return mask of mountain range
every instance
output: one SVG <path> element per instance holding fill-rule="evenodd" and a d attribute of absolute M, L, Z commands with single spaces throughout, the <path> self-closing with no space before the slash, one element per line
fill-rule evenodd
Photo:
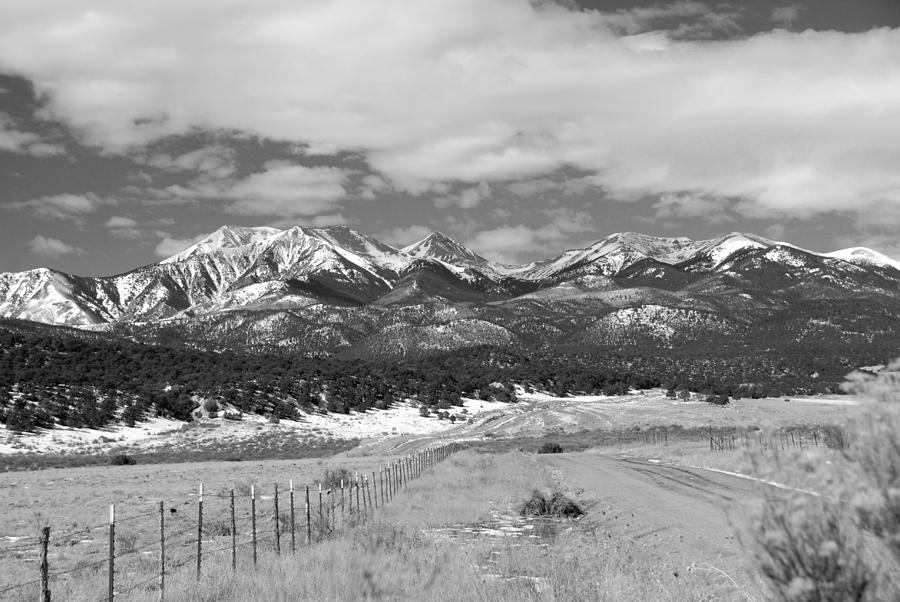
<path fill-rule="evenodd" d="M 709 240 L 656 237 L 633 233 L 613 234 L 589 246 L 525 265 L 493 263 L 438 231 L 401 250 L 346 227 L 290 228 L 224 226 L 176 255 L 123 274 L 97 277 L 77 276 L 46 268 L 0 274 L 0 316 L 118 333 L 149 341 L 175 338 L 200 347 L 288 348 L 312 355 L 351 351 L 372 355 L 404 355 L 412 350 L 450 349 L 483 343 L 530 346 L 652 343 L 667 346 L 714 337 L 758 336 L 772 328 L 787 328 L 792 340 L 821 337 L 837 340 L 895 337 L 900 318 L 900 263 L 870 249 L 854 248 L 821 254 L 751 234 L 733 233 Z"/>

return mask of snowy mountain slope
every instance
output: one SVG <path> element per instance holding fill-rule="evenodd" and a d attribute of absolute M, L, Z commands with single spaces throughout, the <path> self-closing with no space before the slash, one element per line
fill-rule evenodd
<path fill-rule="evenodd" d="M 433 232 L 423 239 L 402 249 L 404 254 L 417 258 L 433 258 L 452 264 L 469 264 L 484 265 L 490 263 L 486 259 L 459 243 L 439 232 Z"/>
<path fill-rule="evenodd" d="M 523 324 L 547 319 L 546 308 L 579 314 L 605 307 L 634 307 L 652 304 L 725 312 L 786 308 L 799 300 L 877 298 L 882 303 L 900 303 L 900 263 L 870 249 L 856 248 L 820 254 L 751 234 L 732 233 L 710 240 L 657 237 L 634 233 L 616 233 L 582 249 L 572 249 L 550 259 L 519 266 L 498 265 L 438 232 L 400 250 L 346 227 L 276 229 L 264 227 L 223 226 L 171 258 L 118 275 L 92 278 L 69 275 L 47 269 L 0 275 L 0 316 L 51 323 L 87 326 L 178 319 L 197 319 L 225 312 L 260 311 L 292 311 L 306 313 L 306 336 L 322 318 L 317 308 L 379 306 L 405 320 L 404 307 L 450 304 L 482 305 L 524 312 Z M 335 324 L 323 340 L 352 340 L 353 327 Z M 350 320 L 368 319 L 359 311 Z M 549 330 L 566 330 L 556 323 Z M 544 327 L 529 326 L 535 334 Z M 522 303 L 504 306 L 521 297 Z"/>

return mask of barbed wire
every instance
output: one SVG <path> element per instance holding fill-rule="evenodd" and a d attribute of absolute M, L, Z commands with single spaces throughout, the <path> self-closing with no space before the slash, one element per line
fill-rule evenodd
<path fill-rule="evenodd" d="M 205 531 L 199 521 L 184 513 L 178 514 L 176 509 L 199 502 L 199 492 L 169 503 L 167 507 L 181 528 L 173 532 L 165 532 L 167 552 L 179 552 L 190 545 L 191 549 L 198 543 L 196 537 L 177 543 L 178 538 L 198 531 L 209 538 L 230 537 L 232 533 L 212 534 L 207 526 Z M 200 552 L 211 554 L 265 544 L 276 544 L 275 535 L 266 535 L 253 540 L 213 547 Z M 111 524 L 107 522 L 59 533 L 52 532 L 48 545 L 62 546 L 62 540 L 89 533 L 98 529 L 108 529 Z M 0 558 L 11 553 L 38 548 L 42 545 L 38 536 L 24 536 L 15 541 L 13 546 L 0 548 Z M 105 557 L 98 560 L 49 573 L 48 579 L 54 579 L 109 563 L 109 558 Z M 329 496 L 329 504 L 319 504 L 319 514 L 323 508 L 328 516 L 334 515 L 337 507 L 337 488 L 331 487 L 320 492 L 324 496 Z M 169 556 L 166 563 L 170 571 L 178 569 L 196 558 L 196 552 Z M 159 541 L 155 539 L 140 546 L 130 547 L 127 551 L 114 553 L 113 559 L 126 558 L 158 545 Z M 157 509 L 115 519 L 114 524 L 118 525 L 159 514 Z M 0 587 L 0 594 L 39 584 L 43 580 L 39 578 L 24 582 Z M 158 574 L 116 591 L 120 594 L 130 592 L 157 579 Z M 280 520 L 288 513 L 286 509 L 277 514 L 262 513 L 258 516 L 268 523 Z M 323 530 L 317 525 L 317 540 L 322 537 L 327 539 L 337 534 L 336 530 L 329 529 Z M 354 487 L 358 492 L 366 489 L 360 483 L 350 480 L 347 486 L 352 501 Z M 290 491 L 280 490 L 264 497 L 266 501 L 288 496 Z M 246 509 L 234 517 L 234 522 L 245 521 L 253 516 Z M 157 534 L 159 530 L 144 530 L 128 534 L 137 537 Z M 231 492 L 211 494 L 211 498 L 231 500 Z M 301 511 L 314 511 L 315 503 L 300 505 Z M 235 495 L 235 500 L 249 498 L 249 494 Z M 302 485 L 293 492 L 304 492 L 308 485 Z M 362 512 L 357 508 L 355 512 L 358 520 Z M 291 530 L 279 531 L 286 537 Z M 301 514 L 300 529 L 301 536 L 303 523 Z M 351 520 L 354 511 L 350 510 Z M 104 596 L 98 600 L 108 599 Z M 116 503 L 123 504 L 124 500 Z M 263 499 L 263 495 L 256 498 Z"/>

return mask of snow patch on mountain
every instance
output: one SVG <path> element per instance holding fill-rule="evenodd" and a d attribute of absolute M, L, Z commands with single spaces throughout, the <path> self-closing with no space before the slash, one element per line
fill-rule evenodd
<path fill-rule="evenodd" d="M 885 266 L 900 270 L 900 261 L 895 260 L 883 254 L 868 248 L 862 247 L 854 247 L 822 254 L 827 257 L 837 258 L 850 263 L 883 267 Z"/>

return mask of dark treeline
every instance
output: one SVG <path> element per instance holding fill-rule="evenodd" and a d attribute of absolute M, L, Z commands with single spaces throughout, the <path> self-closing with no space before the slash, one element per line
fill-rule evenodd
<path fill-rule="evenodd" d="M 692 391 L 731 398 L 777 396 L 839 391 L 846 372 L 863 362 L 877 363 L 877 358 L 826 350 L 811 350 L 705 355 L 702 349 L 683 350 L 640 348 L 605 350 L 591 348 L 521 353 L 490 346 L 440 353 L 403 362 L 280 355 L 203 352 L 182 347 L 154 346 L 62 329 L 14 327 L 0 322 L 0 419 L 12 428 L 22 430 L 59 425 L 99 427 L 114 421 L 132 424 L 153 415 L 189 421 L 203 399 L 207 410 L 234 410 L 280 418 L 293 418 L 298 410 L 336 412 L 387 408 L 391 403 L 409 398 L 431 407 L 445 410 L 459 403 L 461 395 L 515 402 L 514 383 L 560 396 L 575 393 L 625 394 L 630 388 L 664 387 L 672 391 Z"/>

